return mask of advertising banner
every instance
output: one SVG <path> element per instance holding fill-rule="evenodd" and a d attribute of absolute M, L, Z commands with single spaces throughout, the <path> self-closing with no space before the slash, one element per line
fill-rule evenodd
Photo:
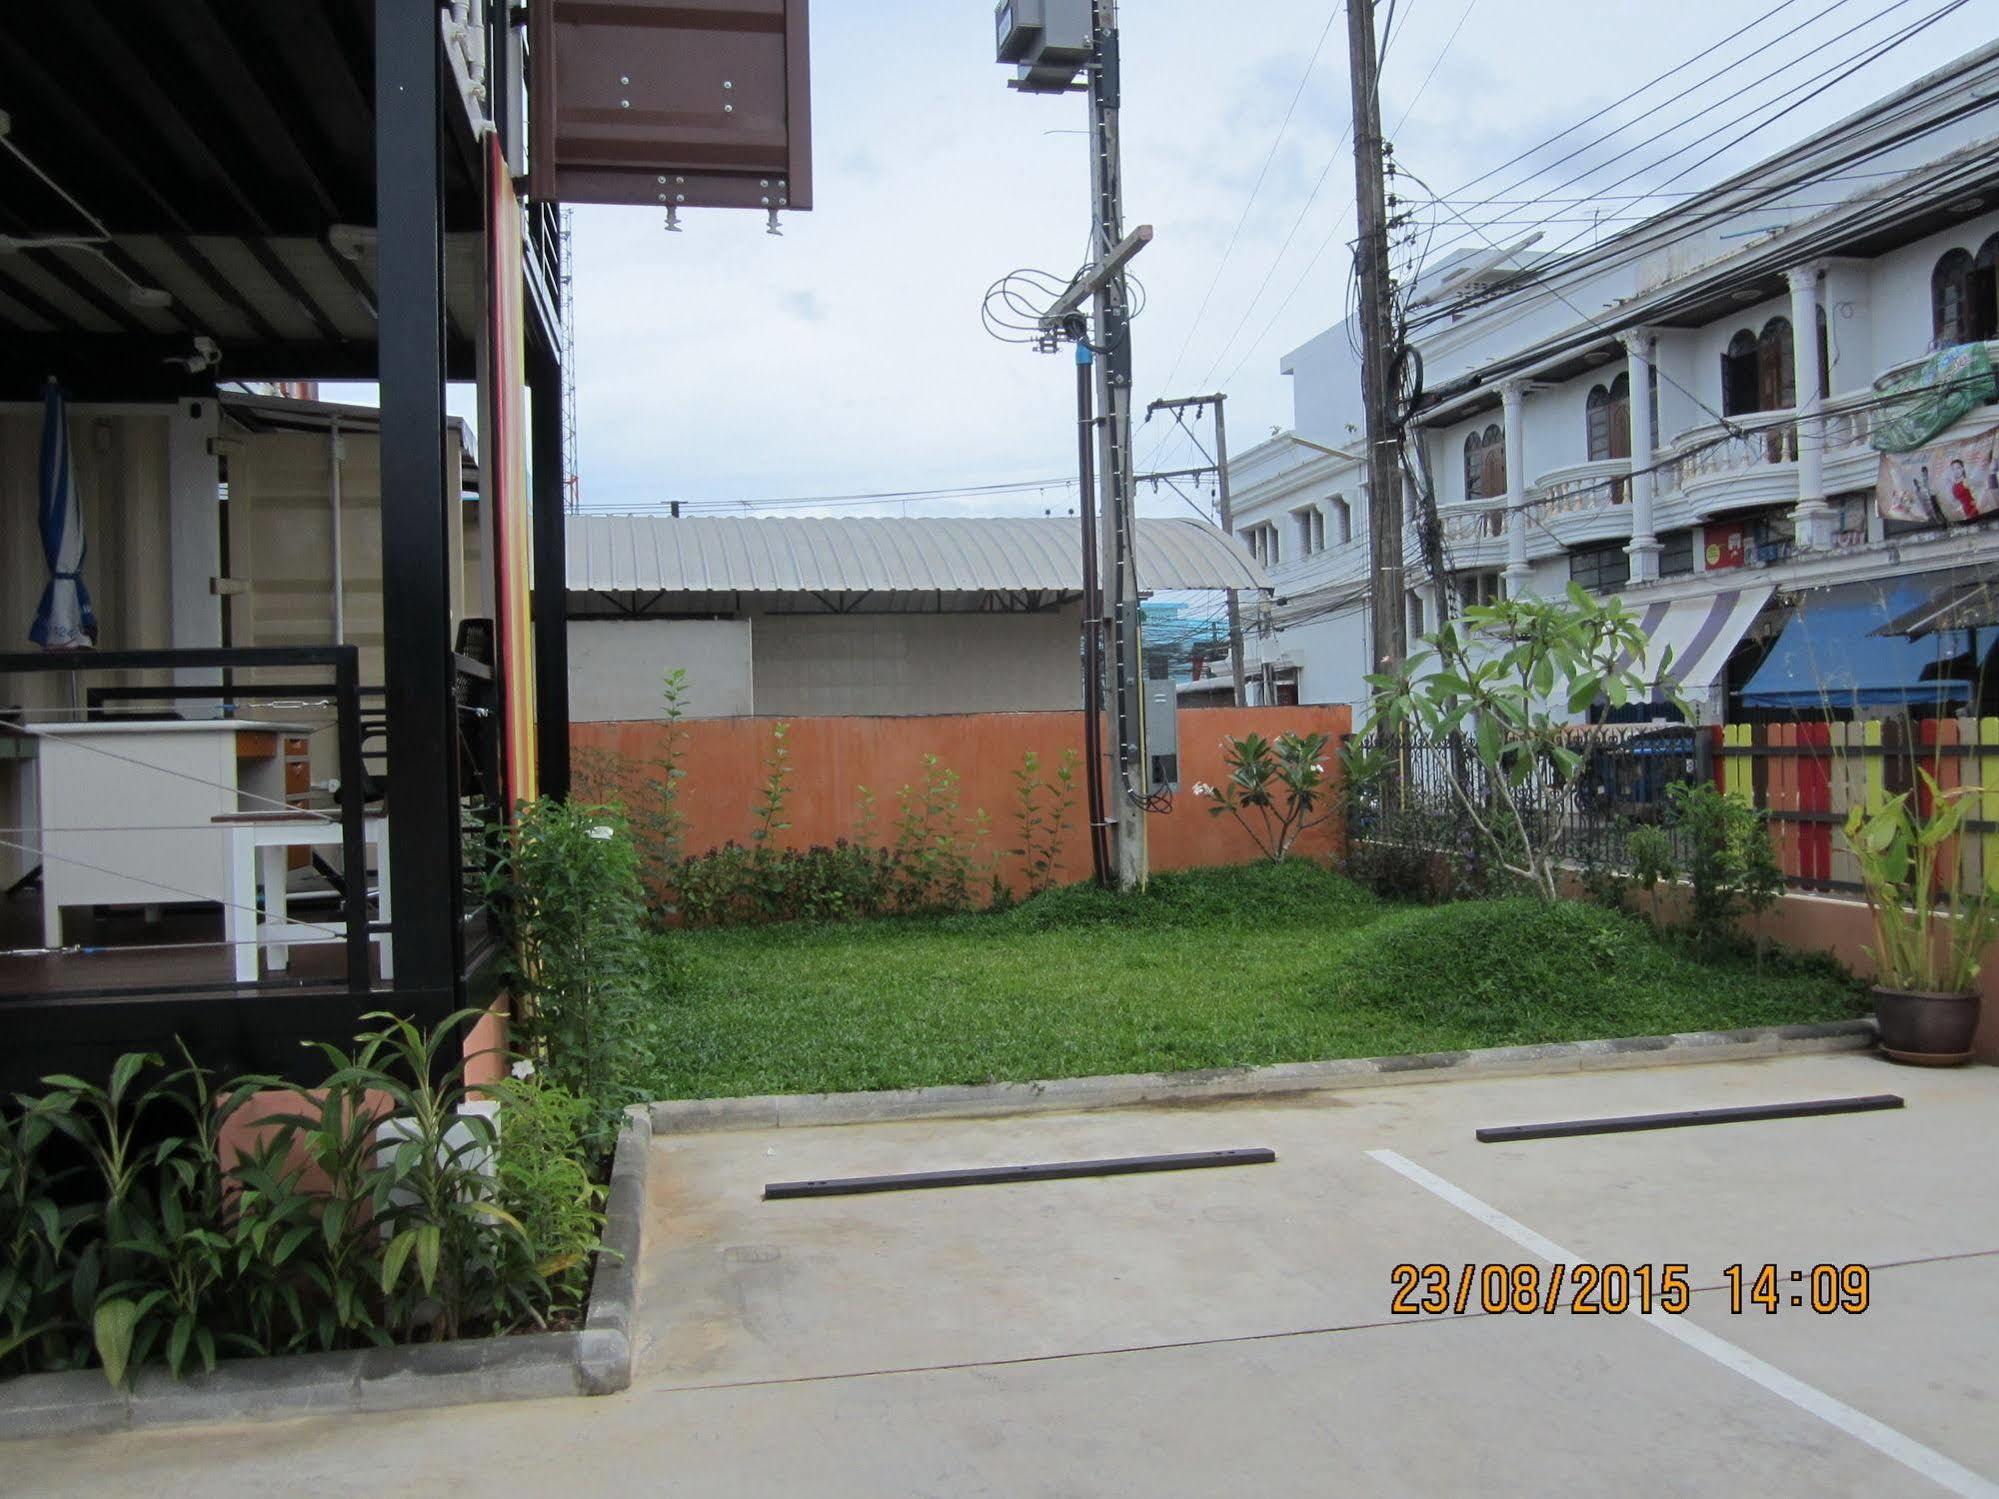
<path fill-rule="evenodd" d="M 1882 454 L 1877 489 L 1879 511 L 1884 520 L 1932 524 L 1939 519 L 1951 524 L 1963 524 L 1999 514 L 1999 464 L 1995 464 L 1995 447 L 1999 445 L 1999 427 L 1990 427 L 1979 432 L 1903 453 Z"/>

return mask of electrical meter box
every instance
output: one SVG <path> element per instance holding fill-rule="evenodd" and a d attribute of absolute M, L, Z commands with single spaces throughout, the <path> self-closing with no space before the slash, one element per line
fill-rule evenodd
<path fill-rule="evenodd" d="M 1019 64 L 1020 86 L 1031 91 L 1064 89 L 1073 79 L 1076 71 L 1090 60 L 1092 49 L 1092 0 L 1000 0 L 995 15 L 998 62 Z"/>
<path fill-rule="evenodd" d="M 1144 688 L 1147 794 L 1178 790 L 1180 779 L 1177 734 L 1177 684 L 1168 673 L 1167 662 L 1149 663 Z"/>

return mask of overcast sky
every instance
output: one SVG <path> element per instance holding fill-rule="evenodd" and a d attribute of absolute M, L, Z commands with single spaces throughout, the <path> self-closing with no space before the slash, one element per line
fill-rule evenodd
<path fill-rule="evenodd" d="M 989 338 L 978 317 L 986 286 L 1017 266 L 1072 272 L 1089 232 L 1084 98 L 1017 96 L 992 58 L 991 5 L 978 0 L 816 0 L 812 20 L 816 209 L 785 216 L 779 238 L 755 214 L 693 211 L 675 235 L 649 210 L 578 208 L 575 223 L 581 493 L 586 509 L 637 510 L 677 499 L 708 501 L 911 490 L 1069 475 L 1075 455 L 1070 364 Z M 1137 398 L 1224 388 L 1238 451 L 1292 422 L 1280 355 L 1344 316 L 1352 210 L 1346 22 L 1321 0 L 1129 0 L 1123 10 L 1126 224 L 1153 223 L 1158 236 L 1134 266 L 1148 299 L 1135 331 Z M 1665 84 L 1461 197 L 1527 198 L 1683 119 L 1676 132 L 1601 169 L 1594 185 L 1643 169 L 1620 193 L 1655 184 L 1742 132 L 1733 128 L 1653 169 L 1651 162 L 1784 90 L 1796 90 L 1750 120 L 1799 107 L 1672 185 L 1695 189 L 1784 146 L 1989 40 L 1990 0 L 1974 0 L 1842 83 L 1809 77 L 1940 7 L 1946 0 L 1677 0 L 1402 0 L 1382 73 L 1383 114 L 1400 162 L 1443 196 L 1776 8 L 1749 34 Z M 911 506 L 908 513 L 1063 513 L 1069 490 Z M 1139 457 L 1172 467 L 1199 461 L 1185 442 L 1160 442 L 1162 418 L 1140 434 Z M 1551 226 L 1545 246 L 1591 232 L 1587 214 L 1633 206 L 1610 200 L 1538 211 L 1585 221 Z M 1616 138 L 1516 189 L 1521 175 L 1619 125 Z M 1502 237 L 1522 207 L 1490 204 L 1470 212 Z M 1321 36 L 1325 41 L 1273 158 L 1270 149 Z M 1671 95 L 1738 57 L 1742 65 L 1688 99 Z M 1271 165 L 1232 249 L 1229 242 L 1268 157 Z M 1181 503 L 1166 494 L 1141 506 L 1164 513 Z M 1460 226 L 1440 215 L 1439 245 Z"/>

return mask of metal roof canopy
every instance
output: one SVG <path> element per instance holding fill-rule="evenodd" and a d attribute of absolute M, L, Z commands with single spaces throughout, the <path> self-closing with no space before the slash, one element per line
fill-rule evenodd
<path fill-rule="evenodd" d="M 536 200 L 645 206 L 804 209 L 812 207 L 812 180 L 807 0 L 541 0 L 529 10 L 534 108 L 530 123 L 530 193 Z"/>
<path fill-rule="evenodd" d="M 1869 632 L 1873 636 L 1898 636 L 1917 641 L 1933 633 L 1999 627 L 1999 592 L 1990 580 L 1974 579 L 1955 581 L 1937 590 L 1921 604 L 1898 615 L 1887 623 Z"/>
<path fill-rule="evenodd" d="M 1077 590 L 1081 581 L 1081 540 L 1075 518 L 767 518 L 574 515 L 568 519 L 567 588 L 582 593 L 755 594 L 814 593 L 964 593 Z M 1136 553 L 1139 584 L 1147 592 L 1231 589 L 1270 592 L 1272 583 L 1252 558 L 1215 527 L 1194 519 L 1142 518 L 1137 522 Z"/>
<path fill-rule="evenodd" d="M 318 0 L 306 5 L 243 4 L 240 0 L 184 0 L 135 7 L 117 0 L 62 0 L 62 4 L 0 6 L 0 66 L 9 141 L 110 231 L 106 244 L 0 253 L 0 385 L 29 394 L 53 373 L 80 395 L 174 398 L 211 393 L 216 379 L 373 378 L 378 371 L 373 0 Z M 448 348 L 454 377 L 471 377 L 481 269 L 483 190 L 476 145 L 463 109 L 444 109 L 443 214 L 450 248 Z M 0 152 L 0 236 L 95 238 L 75 208 L 11 153 Z M 165 361 L 190 354 L 195 335 L 212 337 L 223 351 L 220 369 L 192 374 Z M 135 293 L 134 286 L 167 291 L 165 307 Z"/>

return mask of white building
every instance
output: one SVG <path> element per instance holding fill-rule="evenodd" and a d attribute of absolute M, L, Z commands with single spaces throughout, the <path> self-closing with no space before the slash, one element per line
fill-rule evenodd
<path fill-rule="evenodd" d="M 1918 522 L 1883 516 L 1873 431 L 1888 409 L 1880 387 L 1919 370 L 1935 350 L 1999 337 L 1999 43 L 1961 59 L 1810 140 L 1586 250 L 1560 254 L 1522 242 L 1498 246 L 1446 218 L 1436 238 L 1469 238 L 1410 289 L 1412 339 L 1425 371 L 1413 434 L 1432 477 L 1450 590 L 1463 602 L 1582 585 L 1624 595 L 1658 644 L 1674 644 L 1679 687 L 1711 717 L 1779 699 L 1750 680 L 1804 598 L 1840 603 L 1839 585 L 1895 579 L 1906 598 L 1999 560 L 1999 525 L 1964 523 L 1957 506 Z M 1244 651 L 1252 677 L 1296 682 L 1300 701 L 1364 703 L 1369 660 L 1367 488 L 1360 452 L 1358 357 L 1345 324 L 1289 353 L 1296 427 L 1240 455 L 1231 466 L 1236 535 L 1271 574 L 1277 597 Z M 1422 506 L 1410 485 L 1404 546 L 1411 634 L 1436 626 L 1440 600 L 1414 531 Z M 1948 444 L 1993 428 L 1999 408 L 1979 402 L 1930 441 Z M 1969 475 L 1999 509 L 1999 473 Z"/>

